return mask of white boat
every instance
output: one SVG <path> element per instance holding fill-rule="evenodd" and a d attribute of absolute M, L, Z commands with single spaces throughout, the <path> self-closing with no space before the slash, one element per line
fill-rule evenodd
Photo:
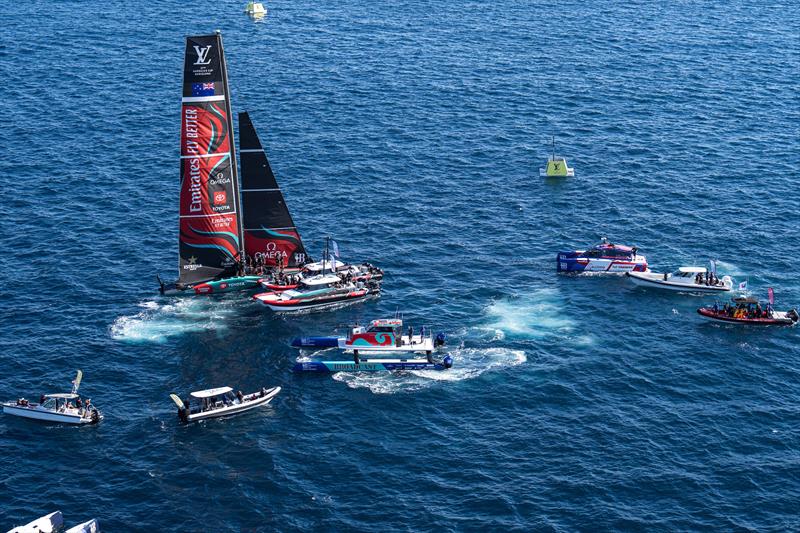
<path fill-rule="evenodd" d="M 100 528 L 99 523 L 97 519 L 92 519 L 90 520 L 67 529 L 64 533 L 100 533 Z"/>
<path fill-rule="evenodd" d="M 576 273 L 592 272 L 620 274 L 631 271 L 642 272 L 649 271 L 646 257 L 638 253 L 638 248 L 634 246 L 628 246 L 611 243 L 607 238 L 603 237 L 600 243 L 587 250 L 563 251 L 557 254 L 557 272 Z"/>
<path fill-rule="evenodd" d="M 173 400 L 178 407 L 178 416 L 185 422 L 191 422 L 206 419 L 238 414 L 268 403 L 280 392 L 281 387 L 277 386 L 269 389 L 263 388 L 259 391 L 245 396 L 239 391 L 234 394 L 233 389 L 229 387 L 214 388 L 190 393 L 191 398 L 195 400 L 194 404 L 189 398 L 182 400 L 175 394 L 170 395 Z"/>
<path fill-rule="evenodd" d="M 360 353 L 371 354 L 400 352 L 407 353 L 425 353 L 429 355 L 438 347 L 430 330 L 421 329 L 415 336 L 412 329 L 404 336 L 403 331 L 403 320 L 399 318 L 373 320 L 368 327 L 357 326 L 350 329 L 346 338 L 337 339 L 338 348 L 346 352 L 353 352 L 355 356 Z"/>
<path fill-rule="evenodd" d="M 60 530 L 63 526 L 63 516 L 60 511 L 56 511 L 31 522 L 25 525 L 16 527 L 8 531 L 8 533 L 53 533 Z"/>
<path fill-rule="evenodd" d="M 730 292 L 733 287 L 733 282 L 729 275 L 718 279 L 704 267 L 691 267 L 685 266 L 672 273 L 640 272 L 626 272 L 626 274 L 635 285 L 674 291 L 697 293 L 711 293 Z M 712 274 L 714 278 L 709 279 Z"/>
<path fill-rule="evenodd" d="M 346 272 L 350 267 L 350 265 L 332 258 L 330 260 L 322 258 L 324 259 L 316 262 L 308 263 L 302 267 L 302 272 L 305 276 L 310 277 L 326 272 Z"/>
<path fill-rule="evenodd" d="M 380 294 L 380 286 L 377 282 L 359 283 L 343 281 L 339 275 L 328 273 L 302 279 L 296 289 L 268 292 L 254 295 L 253 299 L 258 302 L 276 312 L 291 312 L 338 307 L 365 300 L 366 298 Z"/>
<path fill-rule="evenodd" d="M 83 399 L 77 393 L 82 377 L 82 371 L 78 370 L 71 393 L 65 393 L 45 394 L 41 396 L 40 403 L 31 402 L 24 398 L 3 403 L 3 413 L 33 419 L 54 422 L 78 425 L 99 423 L 104 417 L 92 403 L 90 399 Z"/>

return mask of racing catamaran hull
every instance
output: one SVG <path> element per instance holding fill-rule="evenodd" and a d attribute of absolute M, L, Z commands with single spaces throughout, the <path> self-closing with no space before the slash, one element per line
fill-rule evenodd
<path fill-rule="evenodd" d="M 239 276 L 200 283 L 180 289 L 174 284 L 164 287 L 162 294 L 169 296 L 218 294 L 246 290 L 259 289 L 259 284 L 260 276 Z"/>
<path fill-rule="evenodd" d="M 291 344 L 292 347 L 303 348 L 333 348 L 338 347 L 339 338 L 335 337 L 318 337 L 298 337 L 294 339 Z"/>

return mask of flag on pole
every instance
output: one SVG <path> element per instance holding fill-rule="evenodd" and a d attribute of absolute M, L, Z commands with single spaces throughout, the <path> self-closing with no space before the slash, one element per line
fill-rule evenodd
<path fill-rule="evenodd" d="M 772 305 L 774 305 L 774 291 L 772 287 L 768 288 L 768 293 L 769 303 Z"/>
<path fill-rule="evenodd" d="M 717 273 L 717 268 L 716 261 L 714 260 L 710 260 L 710 272 L 716 275 Z"/>
<path fill-rule="evenodd" d="M 340 257 L 339 250 L 337 242 L 331 239 L 330 243 L 333 251 L 333 253 L 336 257 Z"/>
<path fill-rule="evenodd" d="M 331 267 L 332 271 L 335 272 L 337 267 L 336 266 L 336 260 L 333 254 L 330 255 Z"/>
<path fill-rule="evenodd" d="M 747 288 L 747 280 L 744 281 L 739 283 L 739 287 L 738 285 L 739 290 L 746 290 Z"/>

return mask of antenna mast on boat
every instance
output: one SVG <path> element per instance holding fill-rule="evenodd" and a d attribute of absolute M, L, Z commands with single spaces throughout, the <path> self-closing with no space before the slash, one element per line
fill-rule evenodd
<path fill-rule="evenodd" d="M 330 236 L 327 236 L 325 240 L 325 249 L 322 262 L 322 274 L 324 275 L 326 271 L 326 262 L 328 261 L 329 247 Z"/>
<path fill-rule="evenodd" d="M 555 161 L 555 149 L 554 134 L 552 137 L 552 161 Z"/>

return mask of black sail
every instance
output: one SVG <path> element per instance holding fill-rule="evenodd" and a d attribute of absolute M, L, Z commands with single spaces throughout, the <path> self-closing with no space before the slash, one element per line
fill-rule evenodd
<path fill-rule="evenodd" d="M 308 256 L 268 161 L 267 157 L 247 112 L 241 112 L 239 116 L 240 147 L 244 232 L 245 252 L 252 257 L 257 253 L 263 254 L 266 266 L 275 266 L 279 257 L 283 259 L 284 266 L 293 267 L 301 266 L 310 260 Z"/>
<path fill-rule="evenodd" d="M 182 104 L 180 192 L 179 283 L 191 284 L 223 276 L 235 275 L 243 247 L 242 225 L 235 150 L 227 73 L 221 35 L 217 34 L 187 37 L 185 55 Z"/>

